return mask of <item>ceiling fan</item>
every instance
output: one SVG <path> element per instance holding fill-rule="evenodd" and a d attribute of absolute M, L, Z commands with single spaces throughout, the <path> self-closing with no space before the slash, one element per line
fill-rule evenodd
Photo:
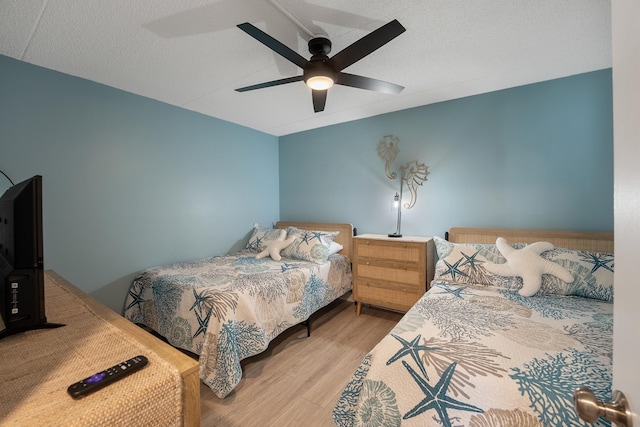
<path fill-rule="evenodd" d="M 335 84 L 392 94 L 400 93 L 405 87 L 399 85 L 367 77 L 341 72 L 346 68 L 373 52 L 398 36 L 406 30 L 397 20 L 393 20 L 363 37 L 330 58 L 326 56 L 331 52 L 331 41 L 325 37 L 315 37 L 309 40 L 308 45 L 311 56 L 309 61 L 288 47 L 248 22 L 236 26 L 280 55 L 303 69 L 302 75 L 257 84 L 236 89 L 239 92 L 243 92 L 300 81 L 304 81 L 312 90 L 312 97 L 314 109 L 316 113 L 324 110 L 327 94 L 327 90 Z"/>

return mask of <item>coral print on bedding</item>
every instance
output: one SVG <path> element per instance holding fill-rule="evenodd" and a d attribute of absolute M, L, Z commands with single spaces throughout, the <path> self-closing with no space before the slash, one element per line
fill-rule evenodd
<path fill-rule="evenodd" d="M 232 391 L 242 377 L 240 360 L 264 351 L 271 340 L 286 329 L 307 320 L 311 314 L 351 289 L 351 269 L 349 259 L 341 254 L 334 254 L 323 264 L 286 258 L 276 261 L 269 257 L 256 259 L 256 239 L 264 243 L 268 235 L 276 239 L 280 233 L 262 233 L 256 230 L 252 247 L 232 255 L 208 258 L 193 262 L 172 264 L 149 269 L 141 273 L 132 283 L 125 304 L 124 316 L 133 322 L 146 325 L 166 337 L 170 344 L 200 355 L 200 378 L 221 398 Z"/>
<path fill-rule="evenodd" d="M 609 401 L 612 391 L 613 275 L 614 260 L 612 254 L 599 253 L 555 248 L 538 254 L 545 260 L 556 263 L 571 274 L 570 284 L 552 275 L 543 274 L 541 290 L 530 297 L 521 295 L 522 279 L 516 276 L 501 276 L 489 272 L 485 265 L 504 265 L 507 261 L 495 244 L 456 244 L 434 237 L 438 257 L 435 278 L 429 291 L 409 310 L 392 331 L 367 354 L 341 394 L 333 413 L 333 422 L 339 426 L 435 426 L 439 427 L 568 426 L 588 426 L 577 417 L 572 400 L 574 387 L 589 387 L 599 400 Z M 610 422 L 601 418 L 593 425 L 610 427 Z M 514 251 L 526 248 L 525 244 L 514 244 Z M 539 252 L 541 245 L 532 252 Z"/>
<path fill-rule="evenodd" d="M 440 427 L 537 426 L 588 426 L 577 417 L 572 400 L 573 387 L 586 386 L 595 392 L 599 400 L 607 400 L 611 397 L 613 303 L 573 296 L 550 295 L 520 296 L 517 292 L 496 287 L 483 287 L 458 285 L 436 280 L 431 288 L 406 314 L 397 325 L 364 359 L 345 388 L 333 412 L 334 423 L 339 426 L 429 426 Z M 605 420 L 600 419 L 595 426 L 611 425 Z"/>

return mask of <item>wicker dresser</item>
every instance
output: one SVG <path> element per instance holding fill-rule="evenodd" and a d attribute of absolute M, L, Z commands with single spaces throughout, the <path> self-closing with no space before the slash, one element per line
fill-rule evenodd
<path fill-rule="evenodd" d="M 64 327 L 29 331 L 3 338 L 0 342 L 0 353 L 2 360 L 0 367 L 0 425 L 23 426 L 129 426 L 133 425 L 191 427 L 200 425 L 200 383 L 198 362 L 162 341 L 125 319 L 80 290 L 52 270 L 46 270 L 45 275 L 45 294 L 47 317 L 51 323 L 64 323 Z M 93 394 L 77 400 L 68 396 L 67 387 L 71 384 L 139 354 L 147 356 L 150 363 L 141 370 Z"/>
<path fill-rule="evenodd" d="M 420 297 L 428 290 L 428 284 L 433 278 L 433 240 L 429 237 L 410 237 L 392 238 L 385 235 L 365 234 L 354 237 L 354 251 L 353 270 L 354 274 L 353 297 L 357 304 L 357 315 L 361 314 L 362 303 L 400 311 L 406 311 L 417 302 Z"/>

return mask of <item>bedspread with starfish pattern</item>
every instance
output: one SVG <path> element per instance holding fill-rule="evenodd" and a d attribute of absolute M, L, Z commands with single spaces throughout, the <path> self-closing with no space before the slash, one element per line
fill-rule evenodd
<path fill-rule="evenodd" d="M 235 254 L 161 266 L 145 270 L 131 284 L 125 303 L 124 316 L 133 322 L 147 326 L 166 338 L 171 345 L 187 350 L 200 356 L 200 378 L 220 397 L 224 397 L 233 390 L 242 377 L 241 360 L 264 351 L 272 339 L 288 328 L 305 321 L 312 314 L 350 290 L 352 277 L 350 259 L 340 254 L 331 255 L 326 263 L 322 264 L 285 258 L 275 261 L 269 258 L 256 259 L 255 253 L 242 251 Z"/>
<path fill-rule="evenodd" d="M 514 426 L 588 426 L 578 418 L 573 406 L 573 388 L 586 385 L 602 400 L 610 400 L 612 380 L 613 303 L 577 296 L 541 295 L 522 297 L 514 290 L 485 287 L 463 286 L 435 281 L 430 289 L 406 314 L 397 325 L 364 359 L 345 388 L 333 412 L 333 422 L 339 426 L 443 426 L 447 427 Z M 595 425 L 611 425 L 601 418 Z"/>

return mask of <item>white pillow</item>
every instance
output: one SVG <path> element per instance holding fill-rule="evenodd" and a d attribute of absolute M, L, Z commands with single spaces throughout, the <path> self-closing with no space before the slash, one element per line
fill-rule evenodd
<path fill-rule="evenodd" d="M 334 241 L 332 241 L 329 248 L 329 256 L 337 253 L 343 249 L 343 246 L 340 244 Z"/>

